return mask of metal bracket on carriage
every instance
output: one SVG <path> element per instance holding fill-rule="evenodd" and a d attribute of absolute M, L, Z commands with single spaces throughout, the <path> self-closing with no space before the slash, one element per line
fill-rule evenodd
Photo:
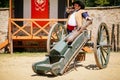
<path fill-rule="evenodd" d="M 90 47 L 94 48 L 94 42 L 89 42 L 84 45 Z"/>
<path fill-rule="evenodd" d="M 50 57 L 54 57 L 65 58 L 65 56 L 59 55 L 46 55 L 44 56 Z"/>

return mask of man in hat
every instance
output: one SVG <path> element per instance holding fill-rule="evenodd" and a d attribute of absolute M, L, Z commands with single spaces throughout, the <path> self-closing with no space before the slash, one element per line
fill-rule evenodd
<path fill-rule="evenodd" d="M 68 17 L 67 28 L 68 35 L 70 32 L 71 34 L 67 39 L 66 37 L 66 42 L 71 44 L 71 43 L 81 32 L 87 28 L 87 26 L 91 24 L 92 22 L 92 18 L 89 17 L 88 13 L 84 10 L 82 10 L 86 7 L 85 6 L 81 1 L 76 1 L 72 3 L 73 7 L 74 8 L 67 8 L 66 11 L 66 17 Z M 75 62 L 84 61 L 85 59 L 85 54 L 78 54 L 76 58 L 75 57 Z M 87 22 L 86 21 L 86 26 L 84 26 L 82 25 L 83 21 L 83 17 Z M 86 51 L 85 50 L 84 47 L 82 50 Z"/>
<path fill-rule="evenodd" d="M 80 1 L 76 1 L 72 3 L 73 7 L 71 9 L 71 7 L 66 9 L 66 11 L 65 16 L 68 17 L 67 28 L 67 32 L 70 33 L 73 31 L 71 30 L 78 29 L 78 30 L 82 29 L 81 26 L 82 26 L 83 18 L 87 20 L 92 20 L 89 16 L 87 12 L 84 10 L 83 10 L 85 7 L 84 3 L 83 3 Z"/>

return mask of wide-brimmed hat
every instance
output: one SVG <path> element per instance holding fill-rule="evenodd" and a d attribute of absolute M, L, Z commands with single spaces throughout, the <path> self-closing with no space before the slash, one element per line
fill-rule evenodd
<path fill-rule="evenodd" d="M 75 1 L 71 4 L 74 6 L 74 4 L 77 4 L 82 7 L 80 8 L 83 9 L 85 8 L 85 6 L 83 2 L 79 0 L 80 1 Z"/>

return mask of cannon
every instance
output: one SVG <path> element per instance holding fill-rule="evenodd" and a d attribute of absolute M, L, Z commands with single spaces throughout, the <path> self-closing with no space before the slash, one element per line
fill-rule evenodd
<path fill-rule="evenodd" d="M 66 40 L 70 38 L 72 34 L 67 34 L 67 33 L 66 29 L 64 25 L 60 23 L 57 23 L 53 25 L 49 33 L 47 43 L 47 49 L 48 55 L 46 55 L 44 60 L 37 62 L 32 65 L 32 68 L 35 73 L 44 75 L 48 73 L 49 71 L 52 75 L 56 75 L 55 76 L 64 74 L 69 68 L 71 63 L 74 62 L 76 58 L 82 49 L 89 41 L 91 37 L 91 36 L 88 31 L 89 30 L 85 30 L 75 37 L 72 42 L 67 42 Z M 109 60 L 110 53 L 110 49 L 111 45 L 110 44 L 109 33 L 107 27 L 108 26 L 104 23 L 101 23 L 96 31 L 95 37 L 94 40 L 94 45 L 90 45 L 94 47 L 94 53 L 96 64 L 99 68 L 99 69 L 103 69 L 103 68 L 107 67 Z M 86 26 L 88 26 L 87 24 Z"/>

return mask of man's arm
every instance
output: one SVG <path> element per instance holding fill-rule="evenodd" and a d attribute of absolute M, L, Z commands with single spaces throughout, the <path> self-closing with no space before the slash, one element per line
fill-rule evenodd
<path fill-rule="evenodd" d="M 77 29 L 79 31 L 80 29 L 80 33 L 81 32 L 87 28 L 90 24 L 92 24 L 93 19 L 90 17 L 89 16 L 87 12 L 83 12 L 82 15 L 82 17 L 86 19 L 86 21 L 85 25 L 82 26 Z"/>
<path fill-rule="evenodd" d="M 87 19 L 86 23 L 84 23 L 86 24 L 81 27 L 80 26 L 80 30 L 79 28 L 76 30 L 80 32 L 78 33 L 82 33 L 82 31 L 86 29 L 91 23 L 92 25 L 92 19 Z"/>

